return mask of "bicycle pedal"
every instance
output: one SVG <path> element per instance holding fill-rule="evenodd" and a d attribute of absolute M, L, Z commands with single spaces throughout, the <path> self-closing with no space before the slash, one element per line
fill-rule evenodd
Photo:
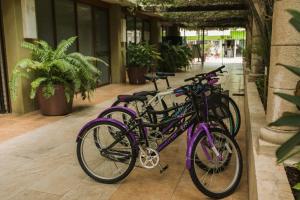
<path fill-rule="evenodd" d="M 159 163 L 160 172 L 161 174 L 168 169 L 168 165 L 165 165 L 164 167 L 160 164 Z"/>

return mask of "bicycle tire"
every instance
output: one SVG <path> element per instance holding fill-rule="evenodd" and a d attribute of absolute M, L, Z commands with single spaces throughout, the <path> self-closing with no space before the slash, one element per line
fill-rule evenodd
<path fill-rule="evenodd" d="M 132 153 L 132 157 L 128 166 L 127 170 L 121 175 L 115 178 L 111 179 L 105 179 L 95 176 L 95 174 L 89 170 L 85 163 L 82 153 L 82 145 L 83 139 L 88 132 L 93 128 L 99 125 L 107 124 L 113 126 L 117 127 L 119 129 L 123 132 L 127 131 L 122 127 L 115 123 L 111 122 L 96 122 L 85 128 L 83 132 L 82 137 L 79 138 L 77 142 L 77 146 L 76 151 L 78 160 L 81 167 L 86 174 L 93 179 L 99 183 L 112 184 L 116 183 L 126 178 L 130 173 L 133 169 L 135 165 L 137 156 L 137 149 L 134 145 L 134 141 L 132 139 L 129 135 L 123 135 L 128 139 L 131 149 Z"/>

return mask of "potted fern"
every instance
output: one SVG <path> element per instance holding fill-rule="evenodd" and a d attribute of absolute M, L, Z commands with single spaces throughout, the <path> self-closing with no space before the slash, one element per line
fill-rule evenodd
<path fill-rule="evenodd" d="M 145 80 L 144 76 L 147 72 L 149 67 L 151 67 L 156 61 L 160 59 L 160 55 L 154 47 L 148 44 L 138 43 L 140 44 L 132 44 L 132 43 L 128 45 L 127 50 L 127 70 L 129 81 L 132 84 L 144 84 Z"/>
<path fill-rule="evenodd" d="M 35 99 L 36 98 L 42 114 L 52 116 L 69 114 L 72 110 L 73 97 L 75 93 L 80 93 L 83 99 L 89 98 L 91 93 L 96 87 L 98 78 L 100 73 L 93 63 L 99 60 L 97 58 L 85 56 L 79 53 L 68 53 L 68 49 L 72 46 L 78 37 L 72 37 L 68 39 L 60 42 L 56 49 L 54 49 L 46 42 L 41 40 L 35 41 L 31 43 L 27 42 L 22 43 L 22 47 L 31 50 L 31 58 L 26 58 L 18 62 L 14 68 L 10 86 L 12 96 L 15 100 L 16 92 L 16 86 L 18 81 L 22 77 L 33 79 L 31 83 L 31 89 L 30 98 Z"/>

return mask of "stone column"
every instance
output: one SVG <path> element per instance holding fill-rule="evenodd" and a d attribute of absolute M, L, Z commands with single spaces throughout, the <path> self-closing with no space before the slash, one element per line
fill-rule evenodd
<path fill-rule="evenodd" d="M 300 79 L 299 77 L 276 63 L 282 63 L 294 66 L 300 66 L 300 35 L 289 22 L 291 15 L 285 10 L 292 9 L 300 10 L 300 4 L 299 0 L 286 0 L 284 1 L 275 1 L 273 19 L 272 41 L 271 46 L 271 55 L 269 79 L 268 98 L 267 115 L 266 119 L 268 123 L 272 122 L 279 118 L 284 112 L 296 112 L 297 110 L 296 106 L 274 95 L 274 92 L 281 92 L 289 94 L 294 94 L 297 83 Z M 295 129 L 288 127 L 267 127 L 262 130 L 261 135 L 261 139 L 271 143 L 280 144 L 284 142 L 295 133 Z"/>
<path fill-rule="evenodd" d="M 122 83 L 126 81 L 125 63 L 126 51 L 125 45 L 123 41 L 122 40 L 124 28 L 124 27 L 121 26 L 123 25 L 122 20 L 124 18 L 121 7 L 118 5 L 112 5 L 110 8 L 110 20 L 109 18 L 110 26 L 110 33 L 111 61 L 111 69 L 112 83 Z"/>
<path fill-rule="evenodd" d="M 262 57 L 261 52 L 258 51 L 260 50 L 262 45 L 261 40 L 261 34 L 259 30 L 258 24 L 256 23 L 255 19 L 253 19 L 252 28 L 252 40 L 251 42 L 252 46 L 252 50 L 254 50 L 251 55 L 251 73 L 256 74 L 263 73 L 264 65 L 263 67 L 262 61 Z"/>

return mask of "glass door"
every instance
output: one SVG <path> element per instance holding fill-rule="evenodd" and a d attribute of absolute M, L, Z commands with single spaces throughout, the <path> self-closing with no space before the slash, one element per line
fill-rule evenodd
<path fill-rule="evenodd" d="M 7 80 L 7 76 L 4 59 L 3 42 L 2 27 L 0 27 L 0 113 L 5 113 L 9 112 L 9 102 L 8 93 Z M 0 17 L 2 17 L 2 12 L 1 12 L 0 13 Z M 2 24 L 2 20 L 0 20 L 0 24 Z M 0 11 L 1 11 L 1 5 L 0 6 Z"/>
<path fill-rule="evenodd" d="M 111 83 L 110 53 L 110 47 L 109 28 L 108 20 L 109 20 L 108 14 L 108 10 L 106 9 L 95 8 L 94 11 L 94 24 L 95 32 L 94 30 L 95 46 L 95 56 L 103 60 L 105 62 L 99 62 L 98 61 L 97 66 L 101 72 L 101 74 L 99 78 L 99 85 L 103 85 Z"/>

